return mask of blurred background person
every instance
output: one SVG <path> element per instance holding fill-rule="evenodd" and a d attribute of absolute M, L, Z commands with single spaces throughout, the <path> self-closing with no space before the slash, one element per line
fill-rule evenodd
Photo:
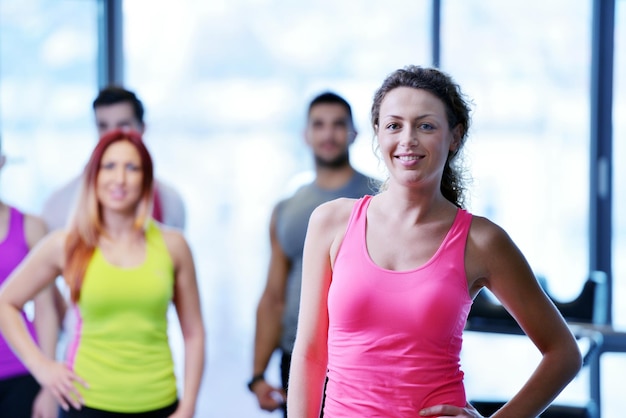
<path fill-rule="evenodd" d="M 142 103 L 135 93 L 119 86 L 109 86 L 102 89 L 92 104 L 98 136 L 99 137 L 114 129 L 131 130 L 138 131 L 142 136 L 146 129 L 144 118 L 144 108 Z M 182 229 L 185 227 L 186 215 L 183 199 L 175 188 L 162 181 L 157 179 L 155 183 L 153 214 L 154 219 L 166 225 Z M 50 231 L 65 227 L 80 186 L 80 177 L 78 176 L 51 194 L 44 204 L 42 215 Z"/>
<path fill-rule="evenodd" d="M 147 418 L 189 418 L 193 416 L 204 368 L 205 336 L 193 258 L 186 240 L 179 229 L 160 225 L 151 218 L 153 198 L 153 166 L 151 157 L 139 133 L 132 131 L 116 130 L 104 135 L 97 144 L 83 173 L 81 188 L 69 228 L 52 232 L 9 279 L 0 294 L 0 327 L 9 343 L 40 384 L 52 392 L 62 408 L 61 417 L 117 417 L 140 413 Z M 62 274 L 71 290 L 71 303 L 77 320 L 66 362 L 56 362 L 45 356 L 27 332 L 19 314 L 25 302 L 52 283 Z M 180 400 L 167 331 L 167 309 L 174 302 L 184 341 L 184 376 Z"/>
<path fill-rule="evenodd" d="M 120 86 L 111 85 L 101 89 L 92 104 L 97 132 L 99 137 L 113 130 L 133 130 L 143 135 L 146 129 L 144 118 L 145 109 L 142 102 L 135 93 Z M 72 208 L 76 201 L 82 180 L 78 175 L 68 183 L 52 193 L 44 203 L 41 215 L 50 231 L 66 227 Z M 178 191 L 163 181 L 155 180 L 153 211 L 152 217 L 163 224 L 184 230 L 186 220 L 184 203 Z M 71 337 L 74 321 L 72 313 L 67 311 L 67 289 L 64 289 L 63 280 L 58 280 L 57 285 L 59 290 L 54 290 L 55 305 L 64 323 L 63 330 L 58 348 L 59 356 L 63 357 L 68 341 Z"/>
<path fill-rule="evenodd" d="M 53 418 L 57 416 L 57 405 L 51 393 L 40 386 L 24 365 L 13 352 L 0 333 L 0 416 L 9 418 Z M 0 200 L 0 287 L 31 250 L 46 234 L 46 228 L 42 219 L 33 215 L 24 213 L 18 209 Z M 58 332 L 58 321 L 53 304 L 53 286 L 48 286 L 41 292 L 34 296 L 34 320 L 30 319 L 23 310 L 18 313 L 26 325 L 26 330 L 33 340 L 38 343 L 43 353 L 50 358 L 54 358 Z M 0 137 L 0 173 L 8 160 L 2 151 L 2 143 Z"/>
<path fill-rule="evenodd" d="M 284 406 L 288 384 L 288 375 L 295 336 L 299 306 L 302 268 L 302 253 L 308 220 L 311 213 L 319 204 L 340 197 L 360 197 L 377 189 L 377 182 L 354 169 L 350 163 L 349 150 L 357 135 L 353 120 L 351 107 L 345 99 L 332 92 L 324 92 L 313 98 L 308 107 L 304 139 L 311 150 L 315 165 L 315 181 L 301 187 L 290 197 L 278 203 L 273 210 L 270 222 L 270 234 L 271 252 L 266 285 L 257 307 L 253 368 L 253 375 L 248 384 L 249 389 L 254 393 L 261 409 L 272 411 Z M 282 387 L 274 387 L 265 380 L 265 371 L 272 355 L 278 348 L 281 352 L 281 371 Z"/>

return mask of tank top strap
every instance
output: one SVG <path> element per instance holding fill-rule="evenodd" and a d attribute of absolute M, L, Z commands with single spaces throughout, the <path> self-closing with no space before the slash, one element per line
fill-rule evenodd
<path fill-rule="evenodd" d="M 25 235 L 24 224 L 24 216 L 22 212 L 15 208 L 9 205 L 9 223 L 7 233 L 5 238 L 3 242 L 10 243 L 17 246 L 24 246 L 28 249 L 28 246 Z"/>
<path fill-rule="evenodd" d="M 449 257 L 460 257 L 464 260 L 464 256 L 467 239 L 473 217 L 473 215 L 466 210 L 459 207 L 452 225 L 434 258 Z"/>
<path fill-rule="evenodd" d="M 458 231 L 461 233 L 466 235 L 469 231 L 470 226 L 473 218 L 473 215 L 465 209 L 459 208 L 456 215 L 455 220 L 452 226 L 451 230 L 455 232 Z"/>
<path fill-rule="evenodd" d="M 365 237 L 367 210 L 372 197 L 371 195 L 365 195 L 356 200 L 352 209 L 348 222 L 344 236 L 337 255 L 338 259 L 341 256 L 343 248 L 359 248 L 363 244 Z"/>
<path fill-rule="evenodd" d="M 24 225 L 24 214 L 15 208 L 9 206 L 9 219 L 7 231 L 5 236 L 0 242 L 0 253 L 3 255 L 0 258 L 0 284 L 4 280 L 23 259 L 29 251 L 29 246 L 25 236 Z"/>
<path fill-rule="evenodd" d="M 349 223 L 351 223 L 354 221 L 362 219 L 366 215 L 367 209 L 371 200 L 372 196 L 370 195 L 365 195 L 356 201 L 352 211 Z"/>
<path fill-rule="evenodd" d="M 148 223 L 145 234 L 146 234 L 146 241 L 151 243 L 151 245 L 155 245 L 164 246 L 165 244 L 160 228 L 159 228 L 155 219 L 151 219 Z"/>
<path fill-rule="evenodd" d="M 172 262 L 170 253 L 160 228 L 155 220 L 151 219 L 148 224 L 145 234 L 146 234 L 147 256 L 146 263 L 159 263 L 165 260 L 171 264 Z"/>
<path fill-rule="evenodd" d="M 365 195 L 355 201 L 348 223 L 346 231 L 346 236 L 351 235 L 347 233 L 355 228 L 358 230 L 364 230 L 364 227 L 360 227 L 366 222 L 367 213 L 367 209 L 371 200 L 372 196 L 370 195 Z"/>

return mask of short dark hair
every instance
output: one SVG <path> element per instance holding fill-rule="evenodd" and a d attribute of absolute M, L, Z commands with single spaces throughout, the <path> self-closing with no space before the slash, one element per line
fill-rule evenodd
<path fill-rule="evenodd" d="M 344 107 L 348 116 L 349 122 L 352 128 L 354 129 L 354 125 L 351 107 L 349 103 L 342 97 L 335 93 L 331 91 L 327 91 L 318 95 L 312 99 L 310 103 L 308 108 L 307 115 L 310 116 L 311 111 L 313 107 L 317 105 L 324 104 L 336 104 L 340 105 Z"/>
<path fill-rule="evenodd" d="M 101 89 L 92 106 L 94 111 L 100 106 L 106 106 L 126 102 L 131 104 L 136 118 L 143 126 L 144 122 L 144 108 L 142 103 L 136 95 L 135 93 L 120 86 L 111 85 Z"/>

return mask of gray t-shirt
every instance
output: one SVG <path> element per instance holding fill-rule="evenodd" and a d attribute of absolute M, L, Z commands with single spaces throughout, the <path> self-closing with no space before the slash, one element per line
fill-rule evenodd
<path fill-rule="evenodd" d="M 346 185 L 338 189 L 323 189 L 312 183 L 301 187 L 290 197 L 278 203 L 276 217 L 276 227 L 277 237 L 282 249 L 291 262 L 287 280 L 285 308 L 282 321 L 283 331 L 280 344 L 282 350 L 288 353 L 292 352 L 295 340 L 301 289 L 303 248 L 310 215 L 316 207 L 325 202 L 342 197 L 359 198 L 367 194 L 371 195 L 377 192 L 379 182 L 376 180 L 357 172 Z"/>

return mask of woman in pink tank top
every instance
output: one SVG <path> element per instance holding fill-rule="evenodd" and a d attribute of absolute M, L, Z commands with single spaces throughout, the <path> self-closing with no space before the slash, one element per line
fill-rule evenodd
<path fill-rule="evenodd" d="M 459 158 L 470 124 L 470 110 L 459 87 L 448 75 L 436 69 L 408 66 L 389 75 L 375 95 L 370 116 L 380 154 L 390 174 L 380 193 L 360 199 L 339 199 L 319 206 L 311 215 L 304 251 L 302 294 L 297 337 L 292 360 L 288 398 L 288 417 L 342 417 L 481 417 L 466 399 L 460 360 L 462 334 L 473 298 L 484 287 L 489 288 L 516 319 L 543 356 L 539 366 L 519 392 L 492 417 L 537 417 L 575 376 L 582 365 L 579 349 L 563 318 L 543 292 L 523 255 L 503 230 L 486 218 L 475 216 L 462 209 L 464 190 Z"/>
<path fill-rule="evenodd" d="M 28 418 L 32 416 L 42 418 L 55 418 L 57 414 L 57 405 L 51 393 L 42 389 L 26 367 L 15 354 L 0 333 L 0 417 Z M 24 213 L 0 200 L 0 288 L 31 250 L 46 234 L 46 226 L 41 218 Z M 48 357 L 54 358 L 58 331 L 58 323 L 55 319 L 53 292 L 51 287 L 45 289 L 34 298 L 34 320 L 29 319 L 25 313 L 21 311 L 21 317 L 30 336 L 35 339 Z M 6 157 L 2 152 L 2 147 L 0 142 L 0 171 L 6 163 Z"/>

